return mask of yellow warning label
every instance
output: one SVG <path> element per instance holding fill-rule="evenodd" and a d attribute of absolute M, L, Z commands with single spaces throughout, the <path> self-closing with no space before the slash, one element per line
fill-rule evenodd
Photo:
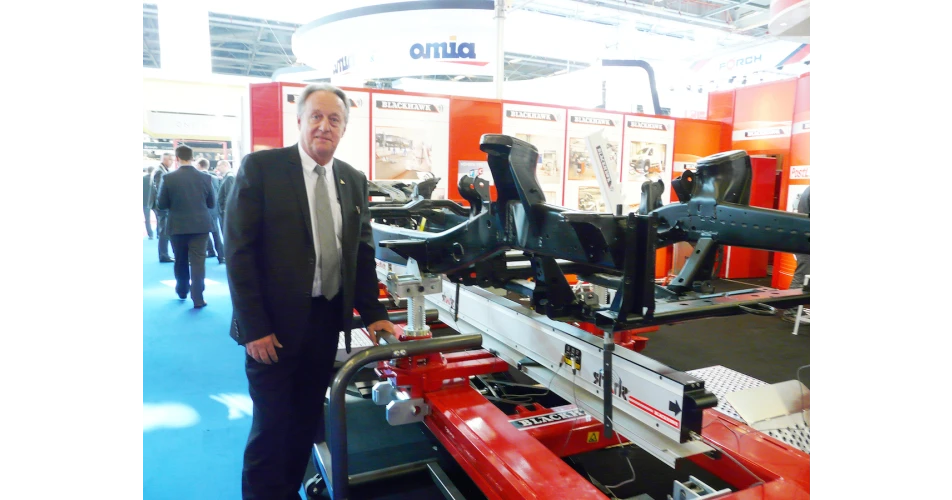
<path fill-rule="evenodd" d="M 596 431 L 597 432 L 589 432 L 588 435 L 587 439 L 587 443 L 596 443 L 599 441 L 600 433 Z"/>

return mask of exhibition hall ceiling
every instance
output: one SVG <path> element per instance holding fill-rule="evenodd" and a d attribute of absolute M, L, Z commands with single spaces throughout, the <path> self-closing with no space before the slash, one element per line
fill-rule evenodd
<path fill-rule="evenodd" d="M 600 26 L 617 34 L 616 44 L 628 51 L 639 51 L 631 47 L 642 47 L 647 55 L 633 54 L 629 57 L 657 58 L 665 53 L 672 62 L 688 65 L 693 61 L 770 42 L 767 30 L 770 0 L 507 0 L 507 16 L 541 16 L 559 20 L 563 27 L 566 20 L 579 24 L 580 31 Z M 294 66 L 297 61 L 291 47 L 292 36 L 299 27 L 314 20 L 314 14 L 302 11 L 298 23 L 290 22 L 294 16 L 288 2 L 273 0 L 275 10 L 272 17 L 260 2 L 253 13 L 246 9 L 232 8 L 228 2 L 210 2 L 208 22 L 213 73 L 266 78 L 271 78 L 276 71 Z M 527 80 L 587 68 L 592 62 L 577 58 L 563 59 L 550 54 L 514 53 L 506 52 L 506 80 Z M 164 0 L 151 4 L 145 2 L 143 10 L 143 67 L 161 68 L 158 10 Z M 606 35 L 607 45 L 611 45 L 612 35 Z M 465 81 L 480 78 L 456 77 Z M 374 2 L 356 2 L 362 6 Z M 559 35 L 571 38 L 571 32 Z"/>

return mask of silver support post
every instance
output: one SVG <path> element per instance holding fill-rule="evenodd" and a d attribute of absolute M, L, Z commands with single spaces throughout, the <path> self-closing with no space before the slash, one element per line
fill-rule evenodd
<path fill-rule="evenodd" d="M 495 0 L 495 13 L 497 37 L 496 44 L 496 73 L 494 78 L 496 90 L 496 99 L 503 99 L 504 72 L 505 70 L 504 31 L 505 17 L 505 0 Z"/>

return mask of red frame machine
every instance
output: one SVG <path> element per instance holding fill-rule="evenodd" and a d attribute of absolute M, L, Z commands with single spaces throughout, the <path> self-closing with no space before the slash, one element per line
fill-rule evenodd
<path fill-rule="evenodd" d="M 628 442 L 622 437 L 604 438 L 604 425 L 571 404 L 553 408 L 518 406 L 516 415 L 506 415 L 469 384 L 469 377 L 507 371 L 508 363 L 484 349 L 456 353 L 439 353 L 379 362 L 376 372 L 391 381 L 392 386 L 406 390 L 411 398 L 422 398 L 431 410 L 423 421 L 489 499 L 549 499 L 555 490 L 564 498 L 609 498 L 560 458 Z M 702 439 L 730 457 L 722 457 L 719 453 L 699 454 L 688 458 L 728 483 L 736 491 L 720 498 L 734 500 L 761 499 L 809 499 L 810 481 L 809 455 L 712 409 L 706 409 L 703 416 Z M 645 342 L 631 342 L 631 332 L 618 332 L 628 348 L 640 351 Z M 401 342 L 425 339 L 430 335 L 410 337 L 398 331 Z M 601 335 L 597 328 L 589 325 L 585 329 L 594 335 Z"/>

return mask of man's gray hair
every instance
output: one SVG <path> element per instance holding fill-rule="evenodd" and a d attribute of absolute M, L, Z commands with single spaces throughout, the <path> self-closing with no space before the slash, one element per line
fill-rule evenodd
<path fill-rule="evenodd" d="M 345 125 L 347 124 L 349 117 L 350 102 L 344 91 L 339 88 L 328 83 L 314 83 L 316 84 L 311 84 L 306 87 L 297 101 L 297 116 L 300 118 L 304 110 L 304 105 L 309 96 L 315 92 L 322 91 L 334 93 L 341 99 L 344 105 L 344 112 L 345 110 L 344 121 Z"/>

